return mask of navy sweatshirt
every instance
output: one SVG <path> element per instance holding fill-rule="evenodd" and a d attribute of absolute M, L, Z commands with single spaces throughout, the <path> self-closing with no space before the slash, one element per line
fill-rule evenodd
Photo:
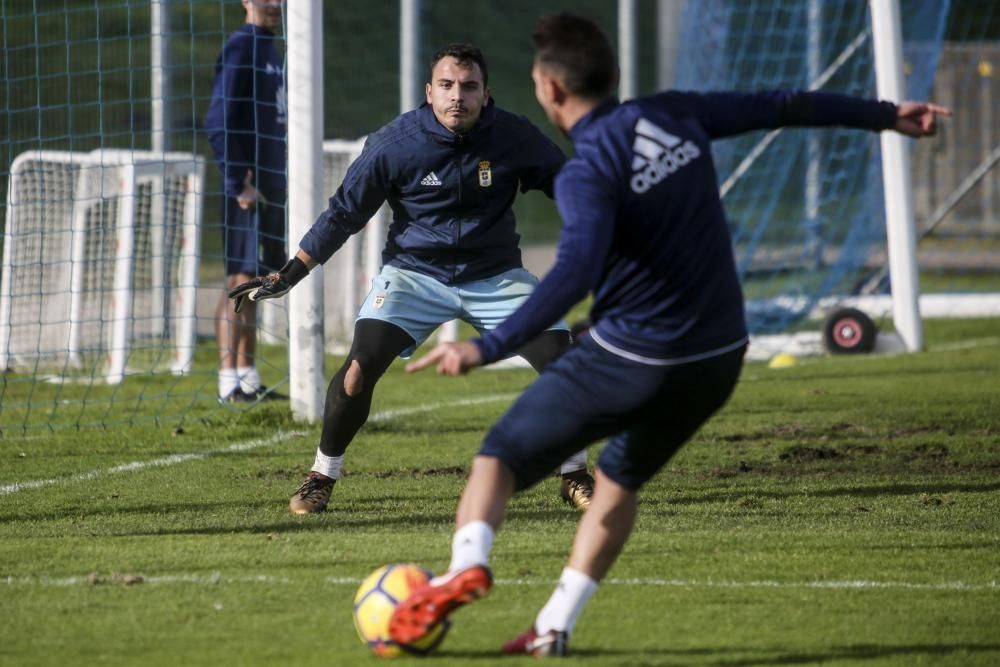
<path fill-rule="evenodd" d="M 522 266 L 514 213 L 511 208 L 518 191 L 541 190 L 551 197 L 555 175 L 567 159 L 560 149 L 525 118 L 497 108 L 491 99 L 482 111 L 480 119 L 466 135 L 455 134 L 439 124 L 429 104 L 403 114 L 367 138 L 361 155 L 350 165 L 342 183 L 323 212 L 300 242 L 300 248 L 322 264 L 353 234 L 361 230 L 385 201 L 393 211 L 382 258 L 384 264 L 412 270 L 450 284 L 486 278 Z"/>
<path fill-rule="evenodd" d="M 845 126 L 879 131 L 895 125 L 897 109 L 894 104 L 825 93 L 778 91 L 758 93 L 689 93 L 671 91 L 622 103 L 607 101 L 582 118 L 570 131 L 576 152 L 556 178 L 556 202 L 564 221 L 555 264 L 521 308 L 495 330 L 477 341 L 486 364 L 496 361 L 538 335 L 592 291 L 591 335 L 597 343 L 619 356 L 654 365 L 683 363 L 725 353 L 744 344 L 748 338 L 741 292 L 709 142 L 745 132 L 787 126 Z"/>
<path fill-rule="evenodd" d="M 205 120 L 206 131 L 217 162 L 223 174 L 225 194 L 234 198 L 242 191 L 247 171 L 253 170 L 255 187 L 265 193 L 286 190 L 286 94 L 282 61 L 273 43 L 280 38 L 268 30 L 251 24 L 244 24 L 230 36 L 217 60 L 211 101 Z"/>

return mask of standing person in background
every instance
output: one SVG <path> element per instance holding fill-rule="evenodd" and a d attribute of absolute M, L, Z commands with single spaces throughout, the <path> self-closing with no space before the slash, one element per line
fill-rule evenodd
<path fill-rule="evenodd" d="M 916 138 L 935 134 L 937 115 L 951 115 L 947 109 L 924 103 L 869 100 L 822 92 L 700 93 L 669 91 L 621 103 L 615 97 L 618 75 L 613 49 L 596 22 L 566 13 L 540 18 L 533 36 L 536 52 L 532 73 L 537 100 L 552 124 L 571 137 L 576 151 L 556 179 L 556 200 L 563 222 L 556 263 L 520 309 L 494 330 L 473 341 L 442 344 L 408 367 L 409 372 L 436 365 L 439 373 L 455 375 L 495 361 L 533 337 L 589 293 L 594 294 L 589 335 L 546 368 L 485 437 L 459 504 L 449 570 L 399 604 L 388 626 L 392 639 L 401 644 L 417 642 L 460 606 L 486 595 L 493 583 L 487 560 L 510 496 L 537 483 L 548 468 L 567 454 L 607 437 L 598 460 L 593 502 L 580 521 L 567 563 L 555 591 L 526 632 L 504 645 L 504 653 L 565 656 L 576 619 L 622 550 L 635 524 L 639 491 L 727 400 L 737 383 L 748 339 L 743 301 L 709 142 L 753 130 L 795 126 L 843 126 L 874 131 L 893 130 Z"/>
<path fill-rule="evenodd" d="M 425 104 L 400 116 L 368 137 L 361 154 L 351 165 L 325 211 L 301 241 L 298 252 L 280 272 L 245 283 L 230 292 L 238 312 L 257 300 L 282 296 L 318 264 L 325 262 L 354 233 L 359 232 L 386 201 L 393 211 L 381 269 L 357 318 L 351 350 L 328 387 L 320 442 L 311 471 L 289 501 L 292 514 L 324 512 L 341 472 L 346 449 L 368 418 L 375 385 L 397 356 L 409 356 L 439 325 L 460 318 L 483 333 L 496 328 L 522 304 L 539 281 L 523 267 L 512 206 L 518 191 L 539 190 L 551 197 L 554 179 L 566 159 L 561 150 L 527 119 L 496 107 L 489 90 L 487 64 L 479 49 L 467 44 L 450 44 L 432 56 Z M 566 323 L 555 322 L 508 352 L 522 355 L 538 372 L 565 350 L 571 341 Z M 593 486 L 584 450 L 550 467 L 561 474 L 560 496 L 579 510 L 589 507 Z"/>
<path fill-rule="evenodd" d="M 219 352 L 218 396 L 221 402 L 248 402 L 264 399 L 283 399 L 287 398 L 262 386 L 256 363 L 257 310 L 255 303 L 235 314 L 228 306 L 227 291 L 256 276 L 278 270 L 285 262 L 286 152 L 286 94 L 282 59 L 275 47 L 282 22 L 282 0 L 241 0 L 246 16 L 244 24 L 230 36 L 217 60 L 211 100 L 205 124 L 214 155 L 222 174 L 224 187 L 223 234 L 226 288 L 220 295 L 216 311 L 216 330 Z"/>

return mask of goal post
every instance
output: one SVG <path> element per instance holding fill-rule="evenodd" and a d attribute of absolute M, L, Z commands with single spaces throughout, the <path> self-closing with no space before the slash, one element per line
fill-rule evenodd
<path fill-rule="evenodd" d="M 67 242 L 80 161 L 87 160 L 84 155 L 63 151 L 36 151 L 21 153 L 11 163 L 6 205 L 2 267 L 0 274 L 0 373 L 13 368 L 16 356 L 33 353 L 32 341 L 46 340 L 58 323 L 47 320 L 40 299 L 24 299 L 24 285 L 34 278 L 37 282 L 33 291 L 52 295 L 50 301 L 53 310 L 66 312 L 69 306 L 65 287 L 69 283 L 68 264 L 59 262 L 42 272 L 42 259 Z M 21 228 L 34 229 L 34 233 L 21 232 Z M 46 196 L 42 194 L 44 188 L 48 188 Z M 44 224 L 47 234 L 41 233 Z"/>
<path fill-rule="evenodd" d="M 893 317 L 895 328 L 907 351 L 918 351 L 924 346 L 919 304 L 919 285 L 910 155 L 905 137 L 894 132 L 883 132 L 880 137 L 889 270 L 892 282 Z M 905 99 L 902 39 L 899 0 L 869 0 L 877 91 L 880 98 L 899 103 Z"/>
<path fill-rule="evenodd" d="M 291 255 L 297 250 L 297 243 L 311 226 L 322 209 L 322 139 L 324 130 L 323 97 L 323 2 L 300 2 L 287 4 L 287 59 L 286 63 L 288 150 L 288 246 Z M 291 412 L 298 419 L 314 422 L 322 418 L 325 392 L 323 341 L 323 291 L 322 276 L 309 276 L 288 297 L 288 360 Z"/>
<path fill-rule="evenodd" d="M 758 352 L 766 336 L 812 335 L 810 320 L 817 320 L 855 302 L 873 274 L 891 273 L 891 284 L 879 286 L 881 302 L 891 301 L 890 313 L 879 308 L 896 333 L 881 337 L 895 349 L 914 351 L 922 348 L 922 321 L 927 299 L 920 294 L 919 276 L 939 272 L 940 250 L 955 248 L 946 260 L 961 270 L 972 270 L 969 251 L 948 237 L 917 245 L 915 219 L 926 218 L 933 202 L 949 190 L 950 175 L 928 185 L 926 176 L 948 171 L 944 162 L 928 170 L 928 155 L 948 148 L 955 123 L 944 123 L 940 137 L 916 143 L 892 132 L 877 134 L 836 127 L 814 130 L 787 129 L 738 136 L 712 144 L 739 272 L 747 299 L 747 319 Z M 932 98 L 949 14 L 947 3 L 909 3 L 901 14 L 898 0 L 873 0 L 863 3 L 838 3 L 825 0 L 749 0 L 743 3 L 709 0 L 685 4 L 678 39 L 675 88 L 694 90 L 819 90 L 895 101 Z M 932 289 L 942 291 L 944 280 L 936 280 Z M 923 161 L 911 163 L 911 151 Z M 925 173 L 910 173 L 915 164 Z"/>

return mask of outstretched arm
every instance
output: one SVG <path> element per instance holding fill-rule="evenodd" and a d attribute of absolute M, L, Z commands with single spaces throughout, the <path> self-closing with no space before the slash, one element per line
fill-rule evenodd
<path fill-rule="evenodd" d="M 240 312 L 247 301 L 258 301 L 282 296 L 307 276 L 310 271 L 318 264 L 308 253 L 300 248 L 294 257 L 290 260 L 277 272 L 254 278 L 233 288 L 227 296 L 234 301 L 234 309 L 236 313 Z"/>
<path fill-rule="evenodd" d="M 377 151 L 371 151 L 367 142 L 362 155 L 349 166 L 345 179 L 329 202 L 329 207 L 317 219 L 300 241 L 297 253 L 277 272 L 257 277 L 233 288 L 228 295 L 234 302 L 235 312 L 239 313 L 246 303 L 281 297 L 305 277 L 316 265 L 324 263 L 351 235 L 361 230 L 386 198 L 383 165 Z"/>
<path fill-rule="evenodd" d="M 696 93 L 670 91 L 662 94 L 663 98 L 686 104 L 713 139 L 725 138 L 749 131 L 785 127 L 825 127 L 838 126 L 875 131 L 894 130 L 913 137 L 931 136 L 936 126 L 936 117 L 952 115 L 947 108 L 928 103 L 907 101 L 896 104 L 890 102 L 820 91 L 777 90 L 752 93 L 722 92 Z"/>
<path fill-rule="evenodd" d="M 952 111 L 948 108 L 931 103 L 923 102 L 904 101 L 897 105 L 897 121 L 894 130 L 904 135 L 916 138 L 935 135 L 937 130 L 937 116 L 952 117 Z"/>
<path fill-rule="evenodd" d="M 483 358 L 478 346 L 468 341 L 440 343 L 429 353 L 407 364 L 406 371 L 412 373 L 437 364 L 438 374 L 457 376 L 463 374 L 472 369 L 483 365 Z"/>
<path fill-rule="evenodd" d="M 369 137 L 360 156 L 351 163 L 340 186 L 329 200 L 327 209 L 319 215 L 316 221 L 299 242 L 299 247 L 306 252 L 319 264 L 323 264 L 338 250 L 342 247 L 349 237 L 363 229 L 387 199 L 391 181 L 389 163 L 382 149 L 387 143 L 383 140 L 375 140 Z"/>

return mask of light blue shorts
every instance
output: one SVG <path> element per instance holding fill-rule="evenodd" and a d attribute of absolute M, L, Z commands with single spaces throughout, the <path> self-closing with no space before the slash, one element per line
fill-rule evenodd
<path fill-rule="evenodd" d="M 356 319 L 376 319 L 391 323 L 403 329 L 414 339 L 415 345 L 403 351 L 401 357 L 408 358 L 440 325 L 455 319 L 467 322 L 481 334 L 496 328 L 514 312 L 528 297 L 539 280 L 524 268 L 513 269 L 493 277 L 481 280 L 449 285 L 419 273 L 390 266 L 383 266 Z M 561 320 L 548 330 L 568 330 L 566 323 Z"/>

